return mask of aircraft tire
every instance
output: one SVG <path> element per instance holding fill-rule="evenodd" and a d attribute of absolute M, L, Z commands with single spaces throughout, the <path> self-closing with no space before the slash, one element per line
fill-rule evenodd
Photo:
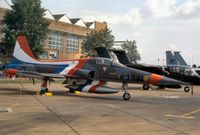
<path fill-rule="evenodd" d="M 185 86 L 184 90 L 185 92 L 189 92 L 190 90 L 189 86 Z"/>
<path fill-rule="evenodd" d="M 128 92 L 125 92 L 123 95 L 123 99 L 125 100 L 129 100 L 131 96 L 130 95 Z"/>
<path fill-rule="evenodd" d="M 143 86 L 143 90 L 149 90 L 150 86 L 148 84 L 144 84 Z"/>

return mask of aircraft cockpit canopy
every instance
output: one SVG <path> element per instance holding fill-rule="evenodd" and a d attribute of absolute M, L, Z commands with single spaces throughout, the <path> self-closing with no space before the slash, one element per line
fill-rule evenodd
<path fill-rule="evenodd" d="M 195 71 L 191 68 L 190 67 L 180 66 L 170 66 L 168 67 L 170 71 L 170 72 L 175 73 L 179 73 L 185 75 L 189 75 L 194 76 L 195 75 L 199 76 L 200 74 L 200 70 L 199 73 L 195 70 Z"/>
<path fill-rule="evenodd" d="M 199 70 L 195 70 L 198 75 L 200 76 L 200 68 Z"/>
<path fill-rule="evenodd" d="M 112 66 L 122 67 L 126 67 L 126 66 L 122 64 L 117 61 L 113 60 L 112 62 Z"/>
<path fill-rule="evenodd" d="M 109 59 L 96 59 L 96 64 L 103 65 L 111 65 L 112 63 L 113 62 Z"/>
<path fill-rule="evenodd" d="M 120 67 L 124 67 L 126 66 L 122 64 L 115 60 L 104 58 L 100 58 L 102 59 L 96 59 L 96 64 L 100 65 L 104 65 L 115 66 Z"/>

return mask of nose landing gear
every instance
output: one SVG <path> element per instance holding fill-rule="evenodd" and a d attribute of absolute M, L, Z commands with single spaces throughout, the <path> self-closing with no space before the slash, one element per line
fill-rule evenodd
<path fill-rule="evenodd" d="M 41 85 L 40 95 L 43 95 L 49 91 L 47 87 L 47 80 L 43 80 L 43 83 Z"/>
<path fill-rule="evenodd" d="M 130 97 L 130 93 L 129 95 L 127 88 L 128 90 L 128 83 L 123 83 L 122 86 L 123 90 L 125 91 L 123 95 L 123 99 L 125 100 L 129 100 L 131 96 Z"/>

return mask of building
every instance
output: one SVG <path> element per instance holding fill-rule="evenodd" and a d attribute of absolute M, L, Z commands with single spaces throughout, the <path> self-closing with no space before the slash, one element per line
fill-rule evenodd
<path fill-rule="evenodd" d="M 49 33 L 47 34 L 47 38 L 43 41 L 42 42 L 46 51 L 44 55 L 41 56 L 43 60 L 56 59 L 60 60 L 67 59 L 75 59 L 80 58 L 81 54 L 81 46 L 82 41 L 86 38 L 87 34 L 95 30 L 101 30 L 106 28 L 108 23 L 104 22 L 96 22 L 98 21 L 90 22 L 84 22 L 83 19 L 79 18 L 70 18 L 65 14 L 53 14 L 48 10 L 46 10 L 44 17 L 50 21 L 49 29 Z M 2 21 L 3 17 L 8 10 L 12 10 L 8 3 L 4 0 L 0 0 L 0 28 L 2 29 L 3 25 Z M 2 62 L 6 62 L 11 58 L 4 55 L 0 54 L 0 61 Z M 0 41 L 1 41 L 4 35 L 1 33 Z"/>
<path fill-rule="evenodd" d="M 2 34 L 1 31 L 3 27 L 4 25 L 2 22 L 4 14 L 5 16 L 6 11 L 11 10 L 11 8 L 6 1 L 2 0 L 0 0 L 0 43 L 1 41 L 4 36 L 3 32 Z M 3 62 L 4 63 L 10 60 L 10 57 L 3 53 L 1 53 L 0 54 L 0 66 Z M 1 50 L 4 48 L 0 48 L 0 51 L 1 52 Z M 2 7 L 4 8 L 1 8 Z"/>

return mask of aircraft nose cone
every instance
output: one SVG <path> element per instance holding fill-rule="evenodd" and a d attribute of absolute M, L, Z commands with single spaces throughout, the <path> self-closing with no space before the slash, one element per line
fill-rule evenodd
<path fill-rule="evenodd" d="M 155 74 L 151 74 L 150 76 L 149 74 L 149 83 L 153 85 L 156 85 L 165 77 L 160 75 Z"/>
<path fill-rule="evenodd" d="M 166 77 L 162 77 L 164 78 L 158 83 L 172 84 L 183 84 L 183 82 L 170 78 Z"/>
<path fill-rule="evenodd" d="M 156 85 L 159 86 L 170 88 L 181 88 L 181 85 L 187 84 L 186 83 L 173 79 L 167 77 L 163 77 L 163 79 Z"/>
<path fill-rule="evenodd" d="M 161 86 L 172 87 L 181 87 L 179 86 L 185 84 L 186 83 L 173 79 L 163 76 L 155 74 L 151 74 L 150 76 L 149 74 L 149 83 L 153 85 Z"/>

